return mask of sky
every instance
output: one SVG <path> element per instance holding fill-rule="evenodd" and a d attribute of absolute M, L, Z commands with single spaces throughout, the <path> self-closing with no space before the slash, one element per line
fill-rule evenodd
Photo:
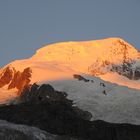
<path fill-rule="evenodd" d="M 30 57 L 34 54 L 36 50 L 40 48 L 44 45 L 56 42 L 67 41 L 76 41 L 93 40 L 111 37 L 120 37 L 127 41 L 131 44 L 140 50 L 140 0 L 0 0 L 0 67 L 1 67 L 10 62 L 17 59 L 22 59 Z"/>

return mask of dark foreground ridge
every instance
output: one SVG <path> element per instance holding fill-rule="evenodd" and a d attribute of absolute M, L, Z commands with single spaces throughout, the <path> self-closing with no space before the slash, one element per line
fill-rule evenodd
<path fill-rule="evenodd" d="M 0 119 L 2 119 L 18 124 L 26 124 L 30 126 L 34 126 L 53 134 L 61 135 L 65 135 L 74 137 L 78 139 L 82 138 L 86 140 L 140 140 L 140 126 L 136 125 L 126 124 L 116 124 L 105 122 L 100 120 L 94 121 L 90 121 L 91 115 L 88 111 L 83 111 L 77 107 L 73 107 L 73 103 L 71 100 L 67 99 L 67 94 L 64 92 L 57 91 L 53 89 L 53 87 L 49 85 L 45 85 L 45 84 L 39 87 L 39 86 L 35 84 L 25 89 L 20 98 L 21 103 L 16 105 L 11 105 L 0 107 Z"/>

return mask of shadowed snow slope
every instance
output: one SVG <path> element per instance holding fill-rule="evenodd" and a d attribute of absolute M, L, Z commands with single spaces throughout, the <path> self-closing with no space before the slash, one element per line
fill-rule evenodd
<path fill-rule="evenodd" d="M 100 120 L 104 120 L 109 122 L 124 123 L 129 123 L 140 124 L 140 105 L 139 107 L 140 99 L 140 94 L 139 90 L 131 89 L 127 87 L 120 86 L 116 84 L 111 84 L 108 82 L 104 82 L 100 79 L 89 76 L 84 75 L 83 77 L 89 80 L 88 82 L 82 81 L 83 80 L 79 81 L 77 79 L 67 80 L 50 81 L 49 83 L 57 90 L 64 91 L 68 94 L 68 98 L 74 100 L 74 103 L 80 108 L 84 110 L 86 110 L 92 113 L 93 118 L 91 119 L 95 120 L 100 119 Z"/>

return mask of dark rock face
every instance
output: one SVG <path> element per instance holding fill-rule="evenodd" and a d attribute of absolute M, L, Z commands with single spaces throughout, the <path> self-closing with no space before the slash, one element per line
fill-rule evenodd
<path fill-rule="evenodd" d="M 93 83 L 95 81 L 87 79 L 80 75 L 76 74 L 73 75 L 74 78 L 80 80 L 78 81 L 91 82 Z"/>
<path fill-rule="evenodd" d="M 117 72 L 117 73 L 126 77 L 130 79 L 133 79 L 134 77 L 131 64 L 127 63 L 129 64 L 117 65 L 112 65 L 112 67 L 111 71 Z"/>
<path fill-rule="evenodd" d="M 104 139 L 111 140 L 139 140 L 140 138 L 140 126 L 133 125 L 127 124 L 113 124 L 102 121 L 95 121 L 91 122 L 91 121 L 84 120 L 78 116 L 72 108 L 64 103 L 56 102 L 52 102 L 50 103 L 38 103 L 36 104 L 26 103 L 18 105 L 11 106 L 7 106 L 0 108 L 0 118 L 8 120 L 8 121 L 20 124 L 25 124 L 38 127 L 51 133 L 59 135 L 65 135 L 84 138 L 84 139 L 88 139 L 93 140 L 93 139 L 98 140 L 106 140 Z"/>
<path fill-rule="evenodd" d="M 82 81 L 89 82 L 89 81 L 90 80 L 86 79 L 80 75 L 76 74 L 73 75 L 74 78 L 80 80 L 78 81 Z"/>
<path fill-rule="evenodd" d="M 136 70 L 134 74 L 135 74 L 135 79 L 138 80 L 140 79 L 140 68 L 139 68 L 137 69 Z"/>
<path fill-rule="evenodd" d="M 94 67 L 95 66 L 91 66 L 90 70 L 89 70 L 91 74 L 92 75 L 94 76 L 101 75 L 105 74 L 110 71 L 114 72 L 116 72 L 120 75 L 124 76 L 130 79 L 131 80 L 139 80 L 140 78 L 140 66 L 135 68 L 133 68 L 133 64 L 134 66 L 135 64 L 136 63 L 131 60 L 127 60 L 125 61 L 121 64 L 118 65 L 114 64 L 106 64 L 103 60 L 102 64 L 103 63 L 101 66 L 96 68 L 96 66 Z M 103 72 L 104 69 L 108 69 L 109 71 L 105 71 Z M 77 79 L 79 78 L 77 77 L 76 77 Z"/>
<path fill-rule="evenodd" d="M 29 85 L 32 71 L 31 70 L 29 67 L 24 69 L 23 72 L 17 71 L 16 72 L 15 68 L 12 68 L 8 67 L 6 68 L 5 68 L 1 74 L 0 79 L 0 88 L 6 85 L 8 85 L 8 89 L 17 88 L 19 92 L 20 93 L 24 88 L 24 87 Z"/>
<path fill-rule="evenodd" d="M 73 107 L 73 103 L 66 98 L 66 93 L 56 91 L 49 85 L 43 85 L 39 87 L 38 85 L 34 84 L 35 85 L 31 86 L 24 91 L 26 99 L 25 97 L 24 99 L 24 94 L 22 95 L 20 100 L 24 103 L 19 104 L 0 107 L 0 119 L 4 119 L 10 122 L 16 123 L 19 124 L 26 124 L 32 126 L 34 126 L 46 131 L 61 136 L 57 138 L 62 140 L 62 139 L 68 137 L 66 136 L 71 136 L 67 138 L 70 139 L 70 137 L 74 137 L 78 139 L 93 140 L 140 140 L 140 126 L 136 125 L 126 124 L 115 124 L 97 120 L 98 121 L 90 121 L 86 118 L 88 117 L 90 113 L 85 111 L 85 112 L 80 109 L 77 107 Z M 86 117 L 82 114 L 86 114 Z M 39 95 L 41 95 L 41 99 L 40 97 Z M 59 96 L 60 93 L 60 98 Z M 48 96 L 47 98 L 45 97 Z"/>
<path fill-rule="evenodd" d="M 112 66 L 111 72 L 112 71 L 114 71 L 121 75 L 122 75 L 132 80 L 139 80 L 140 78 L 140 68 L 136 67 L 137 68 L 133 69 L 133 64 L 129 63 L 125 63 L 125 64 L 119 66 L 113 65 Z"/>
<path fill-rule="evenodd" d="M 74 104 L 72 102 L 74 101 L 70 100 L 69 100 L 65 97 L 67 97 L 67 94 L 64 92 L 62 92 L 54 90 L 54 89 L 51 85 L 47 84 L 44 84 L 39 87 L 36 83 L 30 86 L 27 86 L 23 91 L 22 93 L 21 91 L 20 100 L 22 102 L 29 102 L 27 101 L 34 102 L 42 102 L 55 101 L 59 101 L 63 102 L 62 101 L 70 105 Z"/>
<path fill-rule="evenodd" d="M 35 104 L 29 103 L 23 103 L 19 105 L 7 106 L 0 108 L 0 118 L 14 123 L 21 124 L 25 124 L 38 127 L 39 128 L 51 133 L 59 135 L 67 135 L 72 136 L 83 137 L 87 138 L 90 133 L 88 131 L 90 130 L 91 126 L 89 122 L 80 118 L 78 114 L 76 113 L 72 107 L 64 103 L 57 102 L 55 101 L 56 102 L 51 101 L 53 102 L 43 103 L 39 103 Z"/>
<path fill-rule="evenodd" d="M 28 85 L 29 85 L 31 76 L 31 69 L 30 68 L 26 68 L 22 71 L 24 72 L 20 72 L 18 71 L 15 73 L 11 83 L 10 84 L 8 88 L 8 89 L 17 88 L 19 91 L 20 93 L 24 88 L 25 87 Z"/>
<path fill-rule="evenodd" d="M 103 137 L 106 140 L 139 140 L 140 138 L 140 125 L 124 124 L 120 124 L 110 123 L 99 120 L 98 121 L 94 121 L 93 123 L 94 125 L 98 130 L 98 134 L 100 134 L 100 139 L 98 140 L 103 140 Z"/>
<path fill-rule="evenodd" d="M 87 112 L 89 111 L 84 111 L 75 106 L 74 108 L 73 103 L 73 101 L 69 99 L 67 99 L 67 93 L 60 91 L 55 90 L 52 86 L 48 84 L 44 84 L 39 87 L 36 83 L 31 86 L 28 86 L 24 89 L 19 98 L 20 102 L 24 103 L 29 102 L 34 103 L 32 104 L 37 103 L 52 103 L 50 102 L 55 103 L 55 102 L 59 103 L 62 103 L 68 105 L 70 107 L 72 107 L 73 111 L 82 118 L 86 120 L 90 120 L 92 117 L 91 113 Z"/>
<path fill-rule="evenodd" d="M 138 74 L 137 76 L 136 74 L 140 69 L 138 68 L 133 68 L 133 66 L 135 63 L 135 61 L 134 61 L 130 58 L 128 53 L 129 51 L 129 46 L 125 43 L 124 42 L 119 40 L 118 43 L 119 43 L 118 45 L 123 48 L 121 50 L 122 52 L 123 60 L 122 64 L 117 66 L 118 65 L 113 64 L 115 65 L 112 65 L 112 71 L 115 71 L 121 75 L 122 75 L 130 79 L 136 80 L 140 79 L 140 75 Z"/>
<path fill-rule="evenodd" d="M 1 76 L 0 81 L 0 88 L 8 84 L 9 84 L 12 79 L 12 70 L 8 67 L 3 71 L 5 72 L 1 73 L 0 78 Z"/>

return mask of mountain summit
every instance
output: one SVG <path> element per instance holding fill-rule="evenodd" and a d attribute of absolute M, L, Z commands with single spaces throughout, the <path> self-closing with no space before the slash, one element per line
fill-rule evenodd
<path fill-rule="evenodd" d="M 114 68 L 113 66 L 117 66 L 123 65 L 123 69 L 125 72 L 125 65 L 132 64 L 136 63 L 139 59 L 140 57 L 140 53 L 134 47 L 123 40 L 119 38 L 109 38 L 107 39 L 93 41 L 73 42 L 66 42 L 58 43 L 46 46 L 38 50 L 34 56 L 33 55 L 32 60 L 37 61 L 41 61 L 41 62 L 45 61 L 50 62 L 54 62 L 58 64 L 62 64 L 74 70 L 79 72 L 88 73 L 92 72 L 92 74 L 98 75 L 106 73 L 105 68 L 103 71 L 102 68 L 107 66 L 108 65 L 112 66 L 112 69 Z"/>

